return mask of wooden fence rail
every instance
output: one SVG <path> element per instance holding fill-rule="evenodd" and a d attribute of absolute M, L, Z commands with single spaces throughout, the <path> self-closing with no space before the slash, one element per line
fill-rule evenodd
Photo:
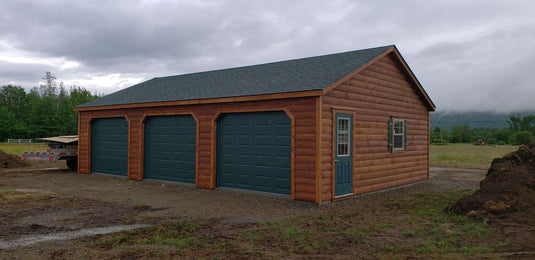
<path fill-rule="evenodd" d="M 32 139 L 7 139 L 7 143 L 32 143 Z"/>

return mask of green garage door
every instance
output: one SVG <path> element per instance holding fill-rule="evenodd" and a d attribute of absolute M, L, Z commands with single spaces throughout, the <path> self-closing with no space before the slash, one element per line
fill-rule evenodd
<path fill-rule="evenodd" d="M 227 187 L 250 190 L 282 194 L 291 194 L 291 121 L 284 112 L 255 112 L 253 113 L 237 113 L 222 115 L 218 121 L 217 168 L 217 185 L 221 187 Z"/>
<path fill-rule="evenodd" d="M 196 144 L 196 123 L 192 116 L 188 115 L 183 115 L 179 116 L 160 116 L 150 117 L 146 120 L 144 128 L 144 179 L 154 179 L 180 182 L 195 183 Z"/>
<path fill-rule="evenodd" d="M 127 176 L 128 152 L 128 123 L 125 118 L 101 118 L 93 120 L 91 127 L 91 168 L 93 173 L 101 173 L 125 176 Z"/>

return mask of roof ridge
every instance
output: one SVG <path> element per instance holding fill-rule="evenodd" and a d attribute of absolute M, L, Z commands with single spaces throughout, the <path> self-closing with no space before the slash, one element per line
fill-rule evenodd
<path fill-rule="evenodd" d="M 345 55 L 350 53 L 370 51 L 372 50 L 384 48 L 387 49 L 391 47 L 396 47 L 393 44 L 389 45 L 382 46 L 369 48 L 365 49 L 361 49 L 336 53 L 325 54 L 314 56 L 290 59 L 286 60 L 269 62 L 257 64 L 232 67 L 203 71 L 193 72 L 182 74 L 178 74 L 166 76 L 155 77 L 151 79 L 162 79 L 176 77 L 181 76 L 185 76 L 199 74 L 215 72 L 219 72 L 223 71 L 256 67 L 269 65 L 274 64 L 278 64 L 288 62 L 306 60 L 318 58 L 323 58 L 327 56 L 332 56 Z"/>
<path fill-rule="evenodd" d="M 95 100 L 77 106 L 77 108 L 84 107 L 104 106 L 126 104 L 158 102 L 191 100 L 200 99 L 235 97 L 320 90 L 324 89 L 374 58 L 396 45 L 387 45 L 378 47 L 294 59 L 251 65 L 160 77 L 156 77 L 110 94 Z"/>

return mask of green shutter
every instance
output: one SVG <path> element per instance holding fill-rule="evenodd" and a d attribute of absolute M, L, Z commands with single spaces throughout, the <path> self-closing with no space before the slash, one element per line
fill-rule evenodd
<path fill-rule="evenodd" d="M 407 122 L 408 121 L 404 120 L 404 148 L 406 148 L 408 143 L 407 138 Z"/>
<path fill-rule="evenodd" d="M 388 150 L 390 150 L 391 151 L 393 146 L 392 142 L 392 138 L 393 124 L 392 119 L 389 119 L 388 122 Z"/>

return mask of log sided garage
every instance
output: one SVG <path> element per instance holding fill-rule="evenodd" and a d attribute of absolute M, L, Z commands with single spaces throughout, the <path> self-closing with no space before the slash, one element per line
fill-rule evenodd
<path fill-rule="evenodd" d="M 79 112 L 79 172 L 121 175 L 133 180 L 156 179 L 194 184 L 198 187 L 211 189 L 224 187 L 288 195 L 293 199 L 318 203 L 429 179 L 429 113 L 436 108 L 394 45 L 387 46 L 335 54 L 243 67 L 157 78 L 146 81 L 79 106 L 75 110 Z"/>

